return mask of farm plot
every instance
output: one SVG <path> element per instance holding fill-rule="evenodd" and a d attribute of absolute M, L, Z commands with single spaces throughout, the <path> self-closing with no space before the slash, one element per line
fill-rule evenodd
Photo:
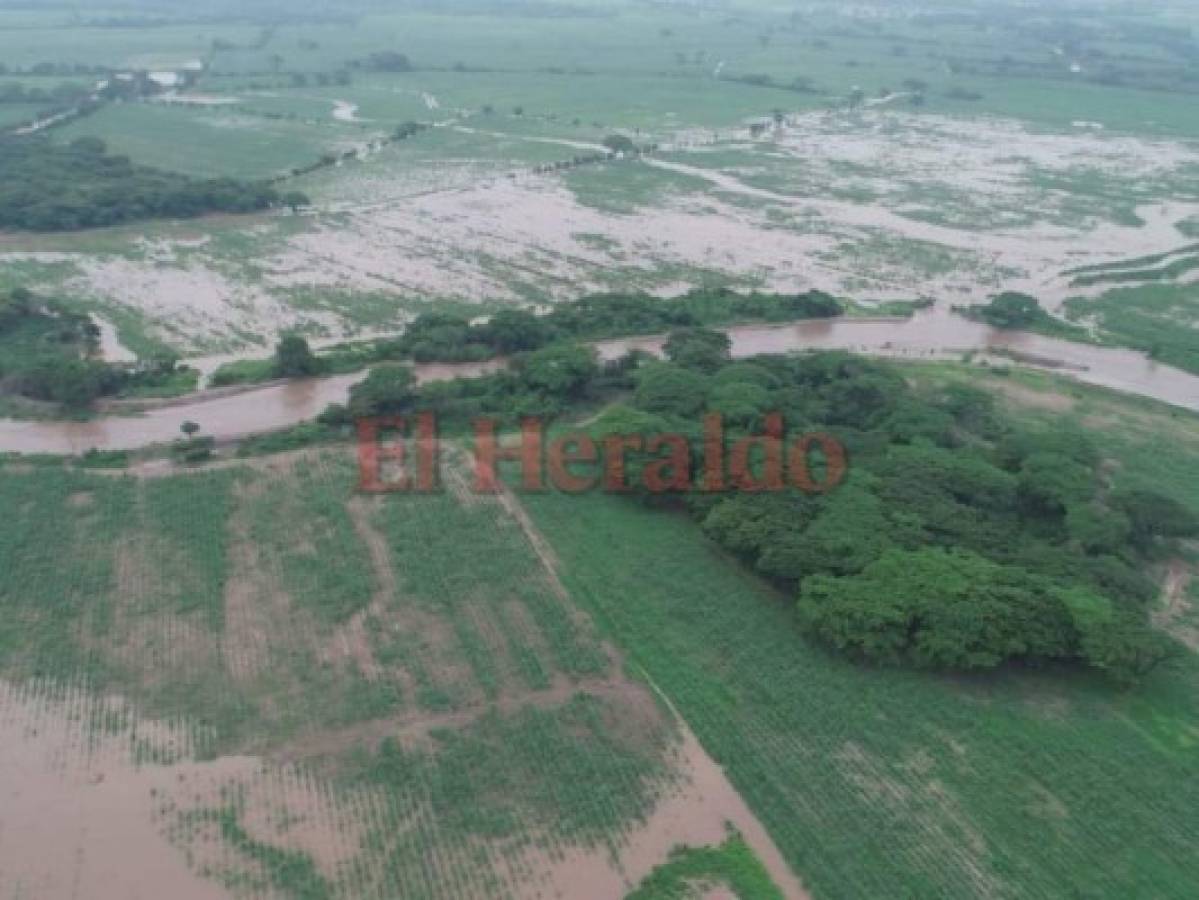
<path fill-rule="evenodd" d="M 1160 253 L 1074 269 L 1065 273 L 1075 294 L 1065 301 L 1064 310 L 1068 318 L 1086 324 L 1098 335 L 1108 340 L 1145 351 L 1153 358 L 1189 371 L 1199 371 L 1199 244 L 1189 243 Z"/>
<path fill-rule="evenodd" d="M 0 594 L 0 732 L 6 760 L 0 827 L 10 832 L 9 814 L 38 808 L 36 834 L 63 833 L 62 855 L 19 854 L 20 843 L 0 846 L 0 872 L 19 897 L 56 897 L 77 877 L 109 878 L 115 897 L 136 889 L 203 897 L 553 897 L 591 884 L 595 898 L 617 896 L 649 874 L 675 844 L 721 844 L 730 821 L 771 864 L 782 860 L 728 783 L 646 683 L 634 677 L 564 590 L 504 503 L 467 493 L 461 473 L 447 468 L 448 493 L 385 499 L 353 496 L 355 468 L 340 450 L 275 457 L 198 474 L 155 477 L 74 473 L 51 467 L 0 471 L 0 501 L 18 514 L 0 534 L 0 559 L 10 576 Z M 118 805 L 122 830 L 100 840 L 106 803 Z M 119 871 L 142 844 L 151 863 L 141 876 Z M 82 804 L 85 818 L 69 824 L 54 811 Z"/>
<path fill-rule="evenodd" d="M 56 134 L 61 141 L 83 136 L 101 137 L 113 152 L 125 154 L 138 163 L 201 177 L 265 178 L 285 174 L 294 168 L 315 163 L 324 153 L 345 151 L 366 141 L 360 128 L 332 119 L 321 123 L 262 116 L 250 108 L 250 100 L 226 103 L 218 96 L 211 105 L 151 103 L 109 105 L 98 112 L 62 127 Z"/>

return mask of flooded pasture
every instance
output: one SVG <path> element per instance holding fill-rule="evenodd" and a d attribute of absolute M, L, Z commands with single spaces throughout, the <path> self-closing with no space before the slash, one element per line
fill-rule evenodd
<path fill-rule="evenodd" d="M 510 133 L 447 122 L 433 130 L 444 145 L 439 153 L 389 149 L 332 170 L 313 186 L 314 208 L 300 217 L 279 214 L 242 227 L 253 246 L 238 249 L 235 233 L 204 245 L 166 238 L 120 251 L 66 253 L 75 268 L 64 287 L 139 317 L 148 333 L 186 355 L 266 347 L 285 329 L 338 337 L 405 321 L 405 303 L 427 296 L 470 302 L 551 301 L 621 286 L 661 294 L 716 276 L 741 286 L 780 291 L 823 290 L 863 302 L 924 296 L 941 302 L 978 302 L 1003 289 L 1028 291 L 1056 312 L 1068 297 L 1095 291 L 1073 287 L 1066 270 L 1083 265 L 1175 251 L 1187 241 L 1176 225 L 1199 212 L 1199 205 L 1178 200 L 1199 159 L 1192 144 L 1085 132 L 1039 133 L 1011 120 L 918 116 L 878 107 L 857 114 L 811 113 L 787 117 L 786 126 L 754 139 L 743 126 L 697 135 L 683 124 L 663 131 L 657 154 L 568 171 L 534 173 L 518 147 L 560 148 L 563 161 L 603 147 L 578 138 Z M 1124 200 L 1040 188 L 1044 180 L 1087 179 L 1124 186 Z M 331 115 L 341 124 L 359 121 L 355 102 L 335 98 Z M 369 316 L 359 305 L 363 296 L 394 299 L 390 316 L 372 299 Z M 513 158 L 488 156 L 490 144 L 510 149 Z"/>

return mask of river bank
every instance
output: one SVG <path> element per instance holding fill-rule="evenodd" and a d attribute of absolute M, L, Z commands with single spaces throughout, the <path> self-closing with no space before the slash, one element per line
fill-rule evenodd
<path fill-rule="evenodd" d="M 841 350 L 883 358 L 918 360 L 950 360 L 973 354 L 1055 372 L 1075 380 L 1199 412 L 1199 377 L 1155 362 L 1137 352 L 1065 341 L 1025 332 L 1003 331 L 934 308 L 918 312 L 910 318 L 836 318 L 783 324 L 742 325 L 721 329 L 731 337 L 733 357 L 806 351 Z M 152 409 L 134 417 L 106 416 L 83 422 L 34 422 L 0 419 L 0 453 L 77 455 L 91 450 L 129 450 L 174 441 L 184 420 L 199 423 L 205 434 L 223 443 L 287 428 L 314 418 L 331 403 L 345 403 L 351 386 L 365 377 L 365 371 L 352 374 L 279 382 L 236 392 L 204 392 Z M 492 374 L 506 365 L 499 359 L 481 363 L 416 365 L 413 370 L 419 382 Z M 593 344 L 601 360 L 614 360 L 635 349 L 660 355 L 664 334 L 599 341 Z"/>

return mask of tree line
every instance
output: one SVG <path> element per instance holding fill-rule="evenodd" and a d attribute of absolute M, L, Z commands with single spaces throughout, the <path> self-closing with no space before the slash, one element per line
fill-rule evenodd
<path fill-rule="evenodd" d="M 109 154 L 103 140 L 85 136 L 66 144 L 55 143 L 41 135 L 24 136 L 0 136 L 0 229 L 43 231 L 68 231 L 107 226 L 151 218 L 186 218 L 214 212 L 244 213 L 264 210 L 285 201 L 275 189 L 264 183 L 225 178 L 200 179 L 134 164 L 125 156 Z"/>

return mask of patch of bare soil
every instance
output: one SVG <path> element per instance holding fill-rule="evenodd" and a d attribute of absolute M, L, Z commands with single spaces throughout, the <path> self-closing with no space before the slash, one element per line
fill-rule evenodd
<path fill-rule="evenodd" d="M 285 624 L 291 603 L 278 579 L 267 565 L 250 533 L 247 504 L 263 494 L 268 486 L 263 480 L 240 481 L 234 493 L 234 510 L 227 524 L 228 532 L 229 573 L 225 585 L 224 598 L 225 624 L 221 648 L 225 666 L 234 679 L 245 682 L 255 679 L 270 662 L 268 649 L 279 628 Z"/>
<path fill-rule="evenodd" d="M 856 785 L 862 796 L 906 821 L 910 829 L 944 867 L 956 869 L 973 884 L 979 896 L 1001 896 L 1004 892 L 1004 885 L 998 873 L 992 866 L 987 843 L 956 799 L 937 777 L 935 770 L 912 770 L 911 759 L 907 767 L 879 758 L 853 742 L 847 742 L 835 756 L 835 763 L 849 782 Z"/>
<path fill-rule="evenodd" d="M 1068 413 L 1075 407 L 1076 401 L 1072 396 L 1059 390 L 1038 390 L 1005 380 L 993 379 L 990 386 L 1005 399 L 1018 406 L 1058 413 Z"/>
<path fill-rule="evenodd" d="M 1199 652 L 1199 626 L 1188 621 L 1193 610 L 1188 594 L 1195 573 L 1191 565 L 1184 559 L 1175 559 L 1168 564 L 1163 583 L 1162 602 L 1152 615 L 1154 624 L 1195 651 Z"/>
<path fill-rule="evenodd" d="M 766 868 L 777 886 L 789 900 L 809 897 L 770 836 L 687 725 L 675 712 L 680 740 L 674 751 L 678 777 L 675 788 L 662 797 L 646 819 L 625 833 L 618 848 L 588 849 L 576 848 L 555 859 L 539 858 L 533 865 L 544 873 L 530 884 L 523 895 L 532 898 L 560 898 L 572 900 L 609 900 L 623 896 L 669 858 L 670 851 L 679 845 L 698 846 L 718 845 L 727 839 L 729 826 L 736 828 Z"/>
<path fill-rule="evenodd" d="M 98 638 L 84 621 L 79 636 L 81 643 L 96 650 L 137 679 L 144 688 L 153 688 L 171 679 L 192 677 L 220 665 L 217 639 L 198 613 L 178 614 L 170 611 L 170 602 L 180 588 L 166 574 L 178 552 L 158 536 L 138 528 L 133 536 L 116 547 L 113 558 L 112 623 Z"/>

